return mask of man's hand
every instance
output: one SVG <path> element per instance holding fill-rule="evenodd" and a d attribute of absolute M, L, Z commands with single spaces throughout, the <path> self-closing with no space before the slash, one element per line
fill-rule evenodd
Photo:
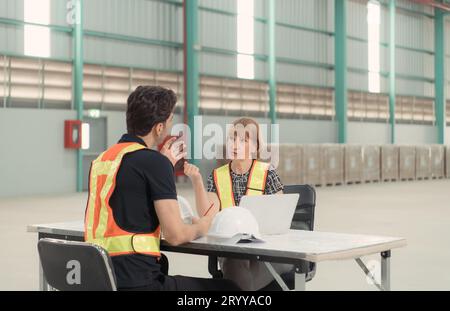
<path fill-rule="evenodd" d="M 193 223 L 199 226 L 201 236 L 206 236 L 211 226 L 213 218 L 211 215 L 207 215 L 200 218 L 197 218 L 195 217 L 192 219 Z"/>
<path fill-rule="evenodd" d="M 186 147 L 184 141 L 175 141 L 179 138 L 175 137 L 172 137 L 164 144 L 160 152 L 169 159 L 173 166 L 180 160 L 186 157 L 187 156 Z"/>
<path fill-rule="evenodd" d="M 190 178 L 192 182 L 199 181 L 197 180 L 201 180 L 201 176 L 199 168 L 196 166 L 187 162 L 185 162 L 184 167 L 184 174 Z"/>
<path fill-rule="evenodd" d="M 177 200 L 171 199 L 155 200 L 154 202 L 156 211 L 161 227 L 164 238 L 170 244 L 175 246 L 190 242 L 200 237 L 205 236 L 208 232 L 214 215 L 208 215 L 199 219 L 193 217 L 193 224 L 184 224 L 181 218 L 179 205 Z"/>

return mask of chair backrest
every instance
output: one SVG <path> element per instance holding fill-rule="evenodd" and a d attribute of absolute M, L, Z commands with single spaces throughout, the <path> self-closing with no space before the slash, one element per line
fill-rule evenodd
<path fill-rule="evenodd" d="M 314 220 L 316 200 L 316 194 L 315 190 L 312 186 L 308 185 L 285 185 L 283 193 L 296 193 L 300 194 L 299 200 L 297 204 L 296 210 L 292 220 L 291 229 L 314 231 Z"/>
<path fill-rule="evenodd" d="M 315 190 L 312 186 L 308 185 L 285 185 L 283 192 L 286 193 L 296 193 L 300 194 L 295 213 L 292 220 L 291 229 L 297 230 L 301 230 L 314 231 L 314 222 L 316 199 L 316 194 Z M 316 273 L 317 267 L 316 263 L 309 262 L 302 265 L 301 269 L 306 275 L 306 281 L 309 281 L 313 279 Z M 284 277 L 288 282 L 290 289 L 293 289 L 293 283 L 289 284 L 289 278 L 292 282 L 293 274 L 284 276 Z"/>
<path fill-rule="evenodd" d="M 111 260 L 107 252 L 102 248 L 93 244 L 81 242 L 68 241 L 52 239 L 41 239 L 38 243 L 38 251 L 45 279 L 52 288 L 62 291 L 113 291 L 117 290 L 115 276 Z"/>

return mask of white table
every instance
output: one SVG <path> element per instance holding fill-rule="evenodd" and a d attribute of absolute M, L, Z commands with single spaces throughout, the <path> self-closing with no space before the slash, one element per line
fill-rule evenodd
<path fill-rule="evenodd" d="M 270 263 L 287 263 L 298 267 L 303 262 L 319 262 L 331 260 L 345 260 L 354 259 L 367 275 L 371 277 L 370 272 L 360 257 L 381 253 L 381 284 L 374 284 L 381 290 L 390 290 L 390 258 L 392 249 L 407 246 L 404 238 L 334 233 L 310 231 L 291 230 L 287 235 L 263 236 L 264 243 L 233 244 L 208 240 L 207 238 L 202 238 L 180 246 L 172 246 L 162 239 L 161 244 L 161 251 L 210 256 L 256 260 L 265 262 L 269 270 L 284 289 L 288 289 Z M 83 241 L 84 225 L 82 221 L 37 225 L 29 225 L 28 232 L 38 233 L 38 238 L 53 238 L 74 241 Z M 305 290 L 305 275 L 297 268 L 295 278 L 295 290 Z M 49 287 L 40 268 L 40 285 L 41 291 Z"/>

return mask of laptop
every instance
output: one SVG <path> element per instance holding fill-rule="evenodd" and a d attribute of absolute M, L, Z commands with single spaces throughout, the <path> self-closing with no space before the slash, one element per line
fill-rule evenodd
<path fill-rule="evenodd" d="M 249 210 L 258 222 L 259 228 L 261 235 L 276 235 L 285 234 L 289 232 L 299 198 L 299 194 L 275 194 L 273 195 L 243 196 L 241 199 L 239 206 Z"/>

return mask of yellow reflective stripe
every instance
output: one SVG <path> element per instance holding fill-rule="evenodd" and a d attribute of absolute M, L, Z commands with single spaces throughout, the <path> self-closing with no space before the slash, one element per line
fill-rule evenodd
<path fill-rule="evenodd" d="M 95 204 L 97 189 L 97 177 L 94 173 L 94 166 L 96 161 L 94 161 L 91 168 L 90 178 L 89 195 L 89 202 L 87 214 L 86 233 L 87 233 L 86 237 L 87 241 L 91 241 L 93 238 L 93 229 L 95 210 Z"/>
<path fill-rule="evenodd" d="M 269 168 L 269 164 L 267 163 L 262 162 L 258 161 L 255 161 L 253 169 L 251 173 L 251 176 L 249 176 L 249 181 L 247 195 L 260 195 L 264 194 L 266 177 L 266 172 Z"/>
<path fill-rule="evenodd" d="M 94 162 L 93 165 L 92 171 L 96 173 L 94 174 L 97 176 L 104 175 L 108 175 L 114 162 L 110 161 L 101 161 L 99 162 Z"/>
<path fill-rule="evenodd" d="M 229 163 L 215 170 L 216 178 L 216 186 L 221 204 L 221 208 L 223 209 L 231 207 L 234 205 L 234 197 L 232 187 L 232 182 L 229 167 Z"/>
<path fill-rule="evenodd" d="M 107 178 L 103 187 L 100 194 L 100 200 L 101 204 L 99 216 L 99 222 L 95 233 L 95 237 L 99 238 L 103 237 L 105 233 L 107 228 L 108 216 L 108 210 L 106 204 L 107 204 L 106 200 L 108 193 L 112 187 L 115 175 L 118 170 L 122 160 L 125 154 L 146 148 L 141 145 L 136 143 L 120 151 L 120 152 L 116 157 L 114 161 L 103 161 L 110 164 L 104 164 L 110 169 L 103 171 L 106 167 L 100 166 L 99 167 L 104 174 L 101 175 L 107 175 Z"/>
<path fill-rule="evenodd" d="M 123 253 L 127 252 L 134 253 L 160 253 L 160 238 L 158 237 L 138 235 L 124 235 L 120 236 L 101 238 L 97 238 L 89 242 L 91 242 L 100 246 L 106 250 L 110 255 L 114 255 L 114 253 Z"/>
<path fill-rule="evenodd" d="M 132 240 L 132 245 L 134 249 L 137 253 L 151 253 L 149 252 L 155 253 L 160 251 L 160 237 L 155 237 L 139 235 L 135 235 Z"/>
<path fill-rule="evenodd" d="M 114 174 L 117 168 L 117 166 L 111 165 L 111 169 L 114 170 L 109 174 L 107 176 L 105 183 L 102 188 L 100 194 L 100 204 L 99 221 L 96 229 L 95 236 L 96 238 L 100 238 L 103 237 L 106 231 L 109 214 L 108 213 L 108 209 L 106 205 L 106 198 L 110 189 L 111 189 L 113 182 Z"/>

